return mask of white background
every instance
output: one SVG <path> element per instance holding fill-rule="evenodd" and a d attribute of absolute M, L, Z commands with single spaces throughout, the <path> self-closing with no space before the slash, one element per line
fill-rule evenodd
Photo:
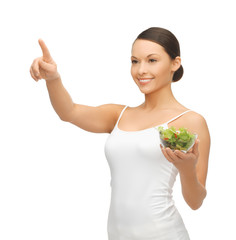
<path fill-rule="evenodd" d="M 182 80 L 172 84 L 173 94 L 182 104 L 204 116 L 207 121 L 211 136 L 211 146 L 207 184 L 208 195 L 201 208 L 195 211 L 191 210 L 184 201 L 181 192 L 179 178 L 177 178 L 174 190 L 174 198 L 192 240 L 227 239 L 236 239 L 234 215 L 236 210 L 235 183 L 235 136 L 234 132 L 235 116 L 235 61 L 236 49 L 234 1 L 140 1 L 136 0 L 122 1 L 71 1 L 30 0 L 0 2 L 0 104 L 1 109 L 0 142 L 0 240 L 43 240 L 107 239 L 106 226 L 110 200 L 110 171 L 104 153 L 104 145 L 109 134 L 98 134 L 85 131 L 69 123 L 61 121 L 52 108 L 44 80 L 36 82 L 30 77 L 29 68 L 34 58 L 41 56 L 41 50 L 38 43 L 39 37 L 44 40 L 57 64 L 65 87 L 70 94 L 74 102 L 94 106 L 109 103 L 113 103 L 136 106 L 143 102 L 144 96 L 133 81 L 130 72 L 131 45 L 139 33 L 150 27 L 164 27 L 173 32 L 180 42 L 182 62 L 185 71 Z"/>

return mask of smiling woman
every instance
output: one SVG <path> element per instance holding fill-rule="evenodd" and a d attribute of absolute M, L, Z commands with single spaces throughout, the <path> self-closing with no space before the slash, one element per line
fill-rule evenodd
<path fill-rule="evenodd" d="M 139 35 L 133 44 L 132 50 L 131 63 L 132 61 L 131 73 L 134 80 L 138 86 L 147 86 L 153 88 L 154 84 L 160 87 L 170 83 L 171 82 L 177 82 L 182 77 L 183 73 L 183 68 L 181 64 L 180 51 L 179 45 L 178 41 L 174 35 L 167 30 L 160 28 L 150 28 Z M 140 91 L 144 93 L 148 93 L 146 88 L 141 88 Z"/>
<path fill-rule="evenodd" d="M 35 59 L 30 68 L 30 73 L 35 82 L 45 78 L 51 102 L 60 119 L 73 124 L 87 131 L 97 133 L 109 133 L 105 146 L 105 153 L 111 172 L 111 199 L 107 227 L 109 240 L 158 240 L 189 240 L 189 234 L 172 198 L 172 190 L 177 174 L 180 174 L 183 196 L 187 204 L 193 209 L 199 209 L 206 195 L 205 187 L 210 146 L 210 136 L 205 119 L 199 114 L 185 107 L 175 99 L 171 89 L 171 84 L 180 80 L 183 74 L 181 63 L 179 43 L 174 35 L 166 29 L 154 27 L 146 30 L 140 34 L 134 42 L 132 47 L 131 68 L 131 74 L 140 91 L 145 94 L 145 102 L 136 107 L 130 107 L 118 104 L 106 104 L 95 107 L 74 103 L 62 83 L 60 75 L 57 70 L 57 65 L 51 56 L 45 43 L 40 38 L 39 43 L 44 56 Z M 160 148 L 160 140 L 156 130 L 157 126 L 169 127 L 174 126 L 178 129 L 183 126 L 191 132 L 197 133 L 198 137 L 192 149 L 185 153 L 178 151 L 173 152 L 169 149 Z"/>
<path fill-rule="evenodd" d="M 145 95 L 145 102 L 139 106 L 132 108 L 125 106 L 121 112 L 114 128 L 105 145 L 105 153 L 111 169 L 112 183 L 112 199 L 109 214 L 108 228 L 109 240 L 122 239 L 129 239 L 136 240 L 140 239 L 161 240 L 189 240 L 189 235 L 181 216 L 176 208 L 172 199 L 172 190 L 177 174 L 180 173 L 183 197 L 188 205 L 194 210 L 200 207 L 206 195 L 205 185 L 210 144 L 210 138 L 206 122 L 201 115 L 186 108 L 176 100 L 171 90 L 171 84 L 180 80 L 183 74 L 183 68 L 181 63 L 179 43 L 175 36 L 166 29 L 153 27 L 142 32 L 133 43 L 131 61 L 131 74 L 135 83 Z M 189 152 L 185 153 L 178 151 L 173 152 L 167 148 L 156 148 L 161 143 L 155 130 L 156 125 L 168 128 L 168 124 L 173 124 L 178 128 L 185 126 L 192 132 L 197 132 L 199 137 Z M 199 138 L 202 143 L 199 148 Z M 161 124 L 157 124 L 158 119 Z"/>

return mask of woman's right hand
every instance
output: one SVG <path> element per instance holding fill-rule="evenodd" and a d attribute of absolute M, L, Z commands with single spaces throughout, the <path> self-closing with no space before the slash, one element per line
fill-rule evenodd
<path fill-rule="evenodd" d="M 34 60 L 30 68 L 30 73 L 32 77 L 35 81 L 37 81 L 41 79 L 45 79 L 47 81 L 51 81 L 60 78 L 60 76 L 57 70 L 57 65 L 52 58 L 48 49 L 46 45 L 42 39 L 39 39 L 38 41 L 40 46 L 42 50 L 43 56 L 35 59 Z"/>

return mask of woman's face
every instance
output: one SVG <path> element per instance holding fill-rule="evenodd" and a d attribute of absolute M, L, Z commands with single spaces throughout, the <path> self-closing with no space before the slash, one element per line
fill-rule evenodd
<path fill-rule="evenodd" d="M 134 43 L 132 49 L 131 64 L 132 62 L 131 69 L 131 74 L 135 82 L 140 89 L 141 92 L 145 93 L 149 93 L 159 89 L 166 85 L 171 84 L 174 72 L 180 67 L 180 57 L 176 57 L 173 61 L 168 54 L 167 54 L 162 46 L 154 42 L 148 40 L 138 39 Z"/>

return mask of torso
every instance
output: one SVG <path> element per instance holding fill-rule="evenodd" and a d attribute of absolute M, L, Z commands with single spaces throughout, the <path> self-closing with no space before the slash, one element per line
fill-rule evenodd
<path fill-rule="evenodd" d="M 111 180 L 110 185 L 112 189 L 111 194 L 111 200 L 108 218 L 107 230 L 110 240 L 121 239 L 127 240 L 130 239 L 136 240 L 141 239 L 160 240 L 175 239 L 190 240 L 182 218 L 174 204 L 172 197 L 172 190 L 178 171 L 173 164 L 168 161 L 163 154 L 160 147 L 160 139 L 156 131 L 153 127 L 167 122 L 178 115 L 189 109 L 181 108 L 150 111 L 148 112 L 139 107 L 128 107 L 124 109 L 125 106 L 119 105 L 120 111 L 117 113 L 119 121 L 117 127 L 124 131 L 120 131 L 116 127 L 109 136 L 105 144 L 105 154 L 110 168 L 111 176 Z M 191 110 L 179 118 L 183 118 L 187 115 L 192 114 Z M 195 122 L 189 118 L 184 122 Z M 122 110 L 124 110 L 122 115 L 120 115 Z"/>

